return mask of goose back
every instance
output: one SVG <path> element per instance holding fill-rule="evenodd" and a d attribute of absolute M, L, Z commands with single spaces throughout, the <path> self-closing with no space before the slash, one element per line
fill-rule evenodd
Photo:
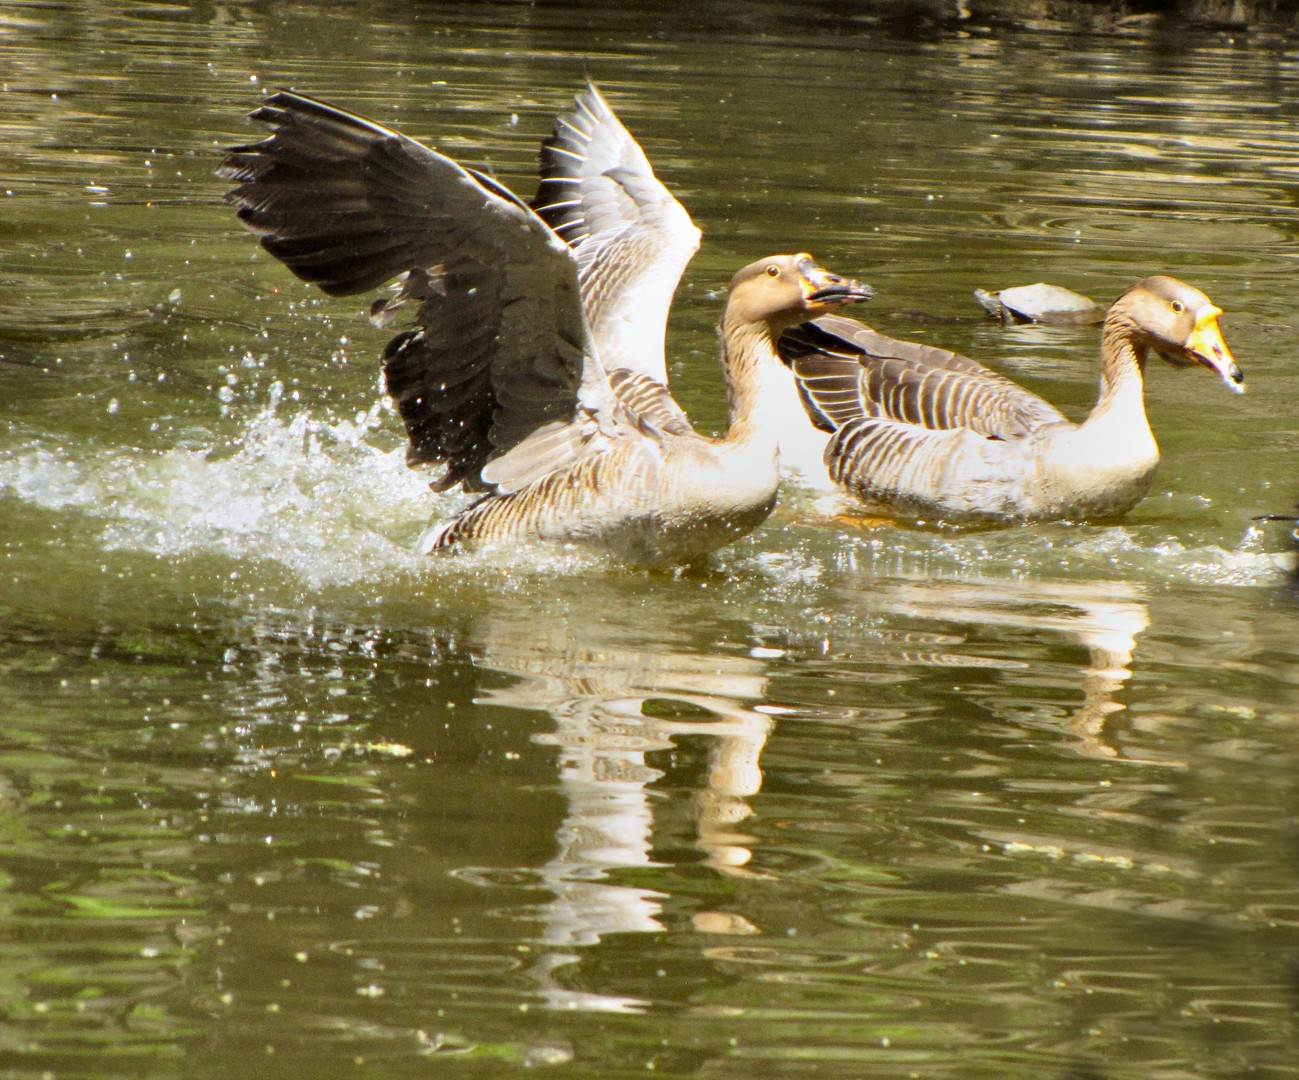
<path fill-rule="evenodd" d="M 991 439 L 1019 439 L 1040 425 L 1064 421 L 1064 417 L 1049 403 L 964 355 L 931 346 L 890 338 L 846 316 L 829 315 L 784 333 L 777 345 L 781 355 L 793 372 L 810 419 L 820 429 L 832 432 L 855 420 L 873 417 L 889 419 L 931 430 L 965 428 Z"/>
<path fill-rule="evenodd" d="M 490 495 L 427 532 L 420 546 L 427 552 L 499 545 L 524 538 L 577 543 L 593 541 L 622 561 L 651 566 L 695 560 L 751 531 L 768 517 L 776 501 L 778 478 L 774 449 L 733 464 L 701 437 L 670 435 L 664 438 L 624 438 L 598 455 L 585 455 L 566 469 L 551 472 L 520 490 Z"/>

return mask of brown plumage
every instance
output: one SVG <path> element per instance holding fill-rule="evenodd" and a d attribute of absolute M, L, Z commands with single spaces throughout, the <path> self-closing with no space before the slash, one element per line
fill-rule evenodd
<path fill-rule="evenodd" d="M 1104 323 L 1100 399 L 1082 424 L 1071 423 L 1050 404 L 1002 376 L 959 354 L 888 338 L 853 320 L 831 316 L 784 334 L 778 348 L 794 374 L 810 423 L 830 435 L 823 458 L 830 479 L 875 511 L 917 518 L 957 521 L 1080 519 L 1120 514 L 1133 507 L 1147 491 L 1159 456 L 1143 403 L 1145 361 L 1152 350 L 1174 366 L 1202 365 L 1218 372 L 1232 390 L 1243 390 L 1243 378 L 1223 340 L 1217 322 L 1220 312 L 1201 291 L 1174 279 L 1158 276 L 1135 283 L 1110 307 Z"/>
<path fill-rule="evenodd" d="M 613 440 L 520 487 L 490 495 L 430 533 L 430 547 L 477 546 L 527 538 L 596 543 L 624 561 L 643 564 L 689 561 L 739 537 L 763 521 L 774 505 L 779 478 L 776 427 L 768 419 L 781 362 L 775 350 L 775 337 L 812 314 L 870 297 L 867 287 L 828 273 L 802 254 L 770 257 L 742 269 L 732 280 L 720 328 L 729 402 L 727 433 L 718 439 L 696 434 L 677 405 L 645 375 L 623 379 L 619 409 L 625 421 Z M 542 430 L 515 451 L 532 460 L 540 446 L 568 436 L 578 425 Z M 513 452 L 484 470 L 484 477 L 499 481 L 510 469 Z M 639 393 L 642 412 L 634 411 Z M 588 424 L 587 437 L 597 436 Z"/>
<path fill-rule="evenodd" d="M 543 150 L 543 183 L 535 211 L 494 181 L 372 121 L 288 91 L 276 93 L 251 116 L 272 129 L 269 139 L 230 151 L 219 172 L 238 184 L 229 195 L 245 225 L 293 272 L 335 296 L 362 292 L 395 277 L 402 283 L 395 297 L 374 304 L 371 315 L 383 326 L 408 309 L 417 325 L 395 336 L 383 355 L 386 384 L 408 429 L 410 464 L 447 464 L 438 487 L 487 492 L 482 499 L 425 535 L 427 550 L 534 540 L 586 543 L 635 563 L 691 560 L 751 530 L 769 514 L 777 490 L 776 433 L 762 423 L 771 382 L 762 372 L 781 370 L 773 341 L 782 330 L 870 295 L 868 288 L 822 271 L 805 255 L 772 257 L 735 275 L 722 321 L 723 360 L 731 393 L 730 428 L 720 440 L 697 435 L 667 390 L 663 342 L 668 303 L 681 272 L 698 244 L 698 232 L 595 88 L 589 87 Z"/>

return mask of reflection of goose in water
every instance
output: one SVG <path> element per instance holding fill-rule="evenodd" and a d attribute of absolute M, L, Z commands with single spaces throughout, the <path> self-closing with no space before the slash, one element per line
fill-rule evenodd
<path fill-rule="evenodd" d="M 1151 619 L 1140 589 L 1126 582 L 1072 582 L 1026 579 L 989 581 L 944 579 L 935 581 L 889 582 L 878 587 L 874 594 L 880 604 L 894 613 L 940 621 L 1044 631 L 1074 640 L 1088 649 L 1089 661 L 1081 673 L 1084 702 L 1069 718 L 1068 729 L 1076 737 L 1079 753 L 1104 758 L 1120 757 L 1119 750 L 1105 738 L 1106 718 L 1126 707 L 1115 698 L 1130 678 L 1137 636 L 1148 627 Z"/>
<path fill-rule="evenodd" d="M 725 875 L 751 875 L 749 838 L 736 828 L 751 812 L 748 800 L 762 786 L 759 758 L 772 726 L 772 718 L 743 704 L 762 697 L 766 678 L 761 662 L 747 658 L 634 648 L 598 621 L 582 625 L 580 637 L 562 620 L 499 620 L 483 623 L 479 665 L 521 677 L 515 685 L 479 696 L 478 703 L 548 712 L 555 726 L 534 736 L 535 743 L 558 748 L 558 781 L 566 806 L 554 856 L 536 871 L 552 898 L 536 909 L 546 950 L 531 971 L 548 1002 L 556 1007 L 618 1012 L 637 1007 L 633 999 L 570 991 L 554 981 L 553 970 L 580 960 L 570 949 L 597 944 L 606 933 L 661 932 L 660 912 L 667 895 L 656 890 L 615 883 L 609 876 L 618 870 L 652 866 L 655 796 L 651 785 L 665 774 L 647 761 L 650 753 L 672 749 L 682 737 L 705 736 L 709 741 L 707 780 L 692 801 L 697 846 L 704 854 L 704 864 Z M 753 927 L 739 914 L 704 910 L 695 914 L 695 924 L 711 933 L 750 933 Z"/>

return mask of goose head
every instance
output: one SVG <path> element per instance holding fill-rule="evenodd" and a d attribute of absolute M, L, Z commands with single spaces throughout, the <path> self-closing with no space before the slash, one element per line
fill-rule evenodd
<path fill-rule="evenodd" d="M 771 256 L 748 265 L 735 274 L 729 286 L 724 325 L 732 328 L 744 324 L 765 324 L 774 338 L 783 331 L 852 303 L 869 300 L 874 291 L 866 284 L 834 274 L 817 265 L 809 254 Z"/>
<path fill-rule="evenodd" d="M 1202 291 L 1172 277 L 1152 276 L 1135 283 L 1114 303 L 1108 318 L 1126 324 L 1135 341 L 1150 348 L 1173 367 L 1203 366 L 1217 373 L 1231 390 L 1240 394 L 1244 389 L 1244 376 L 1227 346 L 1217 322 L 1223 311 L 1214 305 Z"/>

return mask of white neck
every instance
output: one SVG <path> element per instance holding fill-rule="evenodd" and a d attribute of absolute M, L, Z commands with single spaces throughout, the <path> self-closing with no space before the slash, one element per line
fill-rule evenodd
<path fill-rule="evenodd" d="M 731 427 L 727 438 L 738 433 L 745 438 L 756 438 L 778 447 L 782 470 L 797 473 L 805 480 L 828 490 L 833 488 L 823 460 L 824 449 L 829 435 L 817 430 L 806 415 L 793 374 L 776 353 L 772 329 L 764 325 L 747 325 L 730 332 L 723 326 L 723 347 L 726 360 Z"/>
<path fill-rule="evenodd" d="M 1098 401 L 1083 424 L 1084 430 L 1117 434 L 1126 433 L 1129 438 L 1153 440 L 1144 406 L 1144 373 L 1146 350 L 1136 345 L 1127 326 L 1107 324 L 1104 331 L 1104 347 Z"/>
<path fill-rule="evenodd" d="M 724 323 L 722 349 L 728 393 L 728 430 L 725 437 L 727 442 L 761 443 L 775 447 L 778 437 L 777 415 L 781 393 L 780 372 L 784 366 L 777 355 L 770 329 L 764 325 L 746 324 L 731 330 Z"/>
<path fill-rule="evenodd" d="M 1126 334 L 1107 343 L 1099 400 L 1083 424 L 1069 431 L 1057 433 L 1049 443 L 1050 473 L 1062 491 L 1068 492 L 1073 514 L 1121 512 L 1131 506 L 1146 491 L 1160 454 L 1144 409 L 1143 357 Z"/>

